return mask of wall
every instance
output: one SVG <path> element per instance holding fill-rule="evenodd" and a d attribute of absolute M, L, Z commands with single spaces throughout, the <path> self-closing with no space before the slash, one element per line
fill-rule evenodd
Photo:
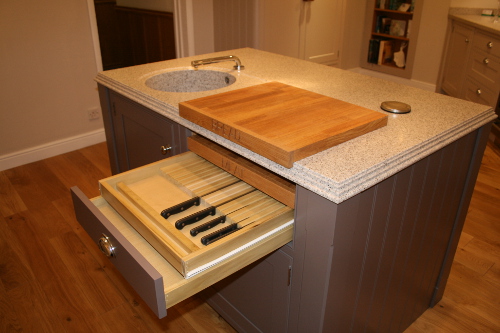
<path fill-rule="evenodd" d="M 88 110 L 100 110 L 96 86 L 93 80 L 100 66 L 95 60 L 100 50 L 95 50 L 92 38 L 94 32 L 89 18 L 89 10 L 93 10 L 86 0 L 59 0 L 43 1 L 17 0 L 15 1 L 0 1 L 0 50 L 0 71 L 2 79 L 0 85 L 0 99 L 2 103 L 0 111 L 0 170 L 8 168 L 89 145 L 104 140 L 103 128 L 101 119 L 89 121 Z"/>
<path fill-rule="evenodd" d="M 441 61 L 445 43 L 446 33 L 448 22 L 448 13 L 450 5 L 450 0 L 440 0 L 438 1 L 424 1 L 424 5 L 420 25 L 414 64 L 412 75 L 412 80 L 429 83 L 436 85 L 437 83 Z"/>
<path fill-rule="evenodd" d="M 214 52 L 214 6 L 212 0 L 174 0 L 175 5 L 174 18 L 176 38 L 176 52 L 178 58 L 192 56 L 207 53 Z"/>

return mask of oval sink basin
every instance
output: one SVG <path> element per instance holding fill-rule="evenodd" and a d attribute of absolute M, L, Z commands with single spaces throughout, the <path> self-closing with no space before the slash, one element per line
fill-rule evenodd
<path fill-rule="evenodd" d="M 195 92 L 213 90 L 228 86 L 236 82 L 236 78 L 232 75 L 226 72 L 207 70 L 178 70 L 159 74 L 146 80 L 145 84 L 150 88 L 157 90 L 168 92 Z"/>

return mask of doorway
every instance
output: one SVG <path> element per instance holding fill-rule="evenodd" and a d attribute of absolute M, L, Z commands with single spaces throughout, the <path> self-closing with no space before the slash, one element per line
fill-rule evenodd
<path fill-rule="evenodd" d="M 172 11 L 148 9 L 124 6 L 129 4 L 134 6 L 134 1 L 100 0 L 93 0 L 102 62 L 103 70 L 113 69 L 172 59 L 176 58 L 176 52 L 174 26 L 174 16 Z"/>

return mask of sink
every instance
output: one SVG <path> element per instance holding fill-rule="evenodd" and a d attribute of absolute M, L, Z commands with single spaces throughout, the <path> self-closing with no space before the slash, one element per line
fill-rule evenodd
<path fill-rule="evenodd" d="M 236 77 L 226 72 L 209 70 L 177 70 L 156 75 L 146 80 L 145 84 L 150 88 L 157 90 L 168 92 L 195 92 L 213 90 L 228 86 L 236 82 Z"/>

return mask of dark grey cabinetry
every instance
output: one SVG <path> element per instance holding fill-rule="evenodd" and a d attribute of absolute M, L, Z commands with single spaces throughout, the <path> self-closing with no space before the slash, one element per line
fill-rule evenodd
<path fill-rule="evenodd" d="M 428 308 L 434 306 L 442 297 L 447 281 L 491 126 L 487 125 L 448 145 L 364 191 L 339 204 L 330 201 L 302 187 L 297 187 L 295 202 L 295 217 L 293 241 L 262 259 L 240 270 L 204 291 L 210 305 L 240 332 L 402 332 Z M 111 159 L 115 173 L 151 161 L 159 147 L 154 147 L 151 154 L 146 146 L 171 144 L 173 155 L 185 150 L 186 129 L 129 100 L 100 87 L 101 102 L 109 111 L 104 118 Z M 141 139 L 145 145 L 132 141 Z"/>
<path fill-rule="evenodd" d="M 262 262 L 225 279 L 214 287 L 208 302 L 240 332 L 402 332 L 428 308 L 434 306 L 442 297 L 471 197 L 489 131 L 488 125 L 447 146 L 363 192 L 339 204 L 334 203 L 302 187 L 297 187 L 294 235 L 294 241 L 273 254 L 276 260 L 274 264 Z M 279 275 L 283 281 L 287 263 L 292 267 L 287 282 L 274 280 Z M 279 293 L 279 287 L 290 284 L 289 291 Z M 288 311 L 284 317 L 281 311 Z M 283 318 L 289 319 L 281 324 Z"/>
<path fill-rule="evenodd" d="M 205 293 L 208 303 L 232 325 L 239 332 L 287 332 L 290 298 L 292 262 L 292 257 L 284 252 L 291 249 L 290 244 L 271 254 L 265 258 L 243 269 L 215 285 Z"/>
<path fill-rule="evenodd" d="M 114 174 L 136 168 L 149 163 L 187 151 L 187 138 L 191 133 L 186 128 L 133 101 L 106 88 L 100 86 L 99 91 L 109 153 L 112 172 Z"/>

